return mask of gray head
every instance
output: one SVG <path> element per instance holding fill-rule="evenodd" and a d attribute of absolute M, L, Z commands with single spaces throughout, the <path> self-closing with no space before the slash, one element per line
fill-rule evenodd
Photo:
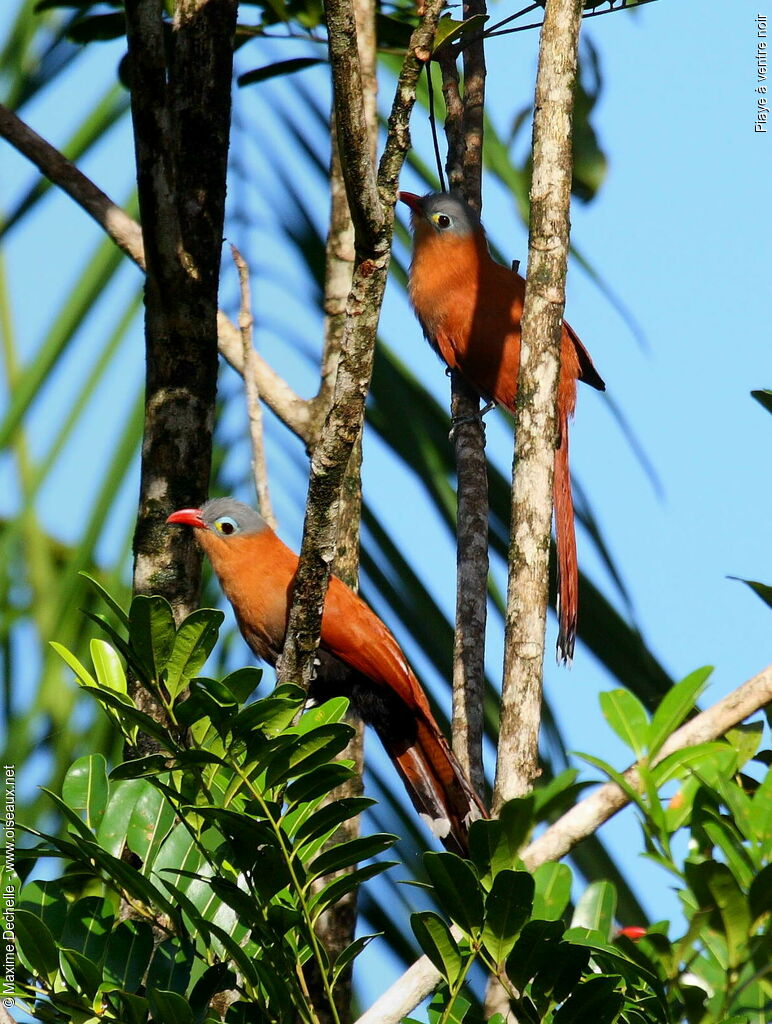
<path fill-rule="evenodd" d="M 431 193 L 422 197 L 406 192 L 399 192 L 399 199 L 411 208 L 413 226 L 415 231 L 430 229 L 438 235 L 452 235 L 458 237 L 467 237 L 481 230 L 480 217 L 456 190 L 448 193 Z"/>
<path fill-rule="evenodd" d="M 259 533 L 267 528 L 267 524 L 261 515 L 251 507 L 231 497 L 208 500 L 200 509 L 180 509 L 168 517 L 167 523 L 179 523 L 192 526 L 197 529 L 207 530 L 216 535 L 224 537 Z"/>

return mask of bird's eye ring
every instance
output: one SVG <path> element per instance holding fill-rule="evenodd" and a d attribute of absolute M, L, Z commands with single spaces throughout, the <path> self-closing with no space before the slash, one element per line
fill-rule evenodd
<path fill-rule="evenodd" d="M 214 524 L 217 531 L 226 536 L 231 535 L 237 531 L 238 525 L 234 519 L 229 516 L 222 516 L 216 520 Z"/>
<path fill-rule="evenodd" d="M 437 214 L 435 217 L 435 222 L 439 228 L 444 229 L 448 228 L 451 223 L 451 219 L 448 215 L 444 214 Z"/>

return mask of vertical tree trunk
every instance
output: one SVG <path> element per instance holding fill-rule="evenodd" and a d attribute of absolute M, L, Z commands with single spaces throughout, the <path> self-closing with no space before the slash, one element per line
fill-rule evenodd
<path fill-rule="evenodd" d="M 169 599 L 180 616 L 197 605 L 200 581 L 200 553 L 188 532 L 165 529 L 164 520 L 172 508 L 201 502 L 208 492 L 217 372 L 217 299 L 223 228 L 231 99 L 232 56 L 237 0 L 178 0 L 170 44 L 165 41 L 161 0 L 126 0 L 130 78 L 140 206 L 147 268 L 145 293 L 146 395 L 138 521 L 135 537 L 134 590 L 138 593 L 160 593 Z"/>
<path fill-rule="evenodd" d="M 529 792 L 538 773 L 538 742 L 541 713 L 544 648 L 552 508 L 552 480 L 557 431 L 556 404 L 570 224 L 569 211 L 572 170 L 572 118 L 582 0 L 547 0 L 541 38 L 534 108 L 533 163 L 527 284 L 522 322 L 521 358 L 515 417 L 516 452 L 513 467 L 513 495 L 500 735 L 494 804 L 497 808 L 506 800 Z"/>

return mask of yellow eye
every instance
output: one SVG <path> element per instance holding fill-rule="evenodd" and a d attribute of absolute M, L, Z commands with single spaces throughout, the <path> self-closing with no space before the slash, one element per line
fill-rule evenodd
<path fill-rule="evenodd" d="M 223 516 L 215 520 L 214 526 L 217 531 L 226 536 L 232 535 L 234 533 L 238 531 L 238 524 L 234 519 L 228 516 Z"/>
<path fill-rule="evenodd" d="M 436 213 L 432 215 L 432 221 L 441 229 L 445 229 L 449 227 L 451 223 L 451 218 L 447 215 L 443 213 Z"/>

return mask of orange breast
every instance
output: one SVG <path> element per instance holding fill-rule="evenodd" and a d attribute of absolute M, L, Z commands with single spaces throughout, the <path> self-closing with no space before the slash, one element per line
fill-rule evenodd
<path fill-rule="evenodd" d="M 519 370 L 521 329 L 525 282 L 521 276 L 494 261 L 489 255 L 484 235 L 462 238 L 432 234 L 422 238 L 416 248 L 411 270 L 410 299 L 427 335 L 448 366 L 461 372 L 481 394 L 513 411 Z M 568 331 L 564 328 L 561 350 L 561 397 L 566 413 L 572 412 L 575 398 L 575 381 L 580 373 L 575 346 Z"/>

